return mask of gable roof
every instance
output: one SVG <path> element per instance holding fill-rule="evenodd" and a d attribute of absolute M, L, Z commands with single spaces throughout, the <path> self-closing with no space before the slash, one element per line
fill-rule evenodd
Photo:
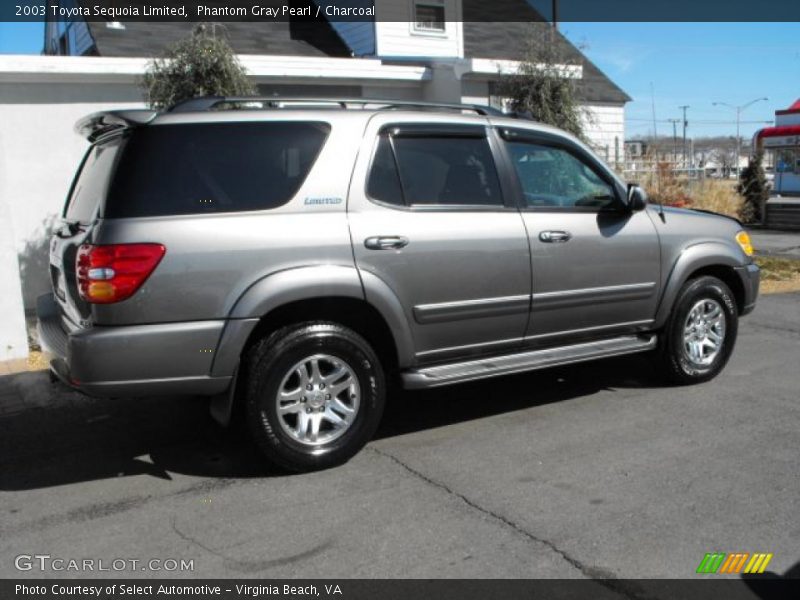
<path fill-rule="evenodd" d="M 538 17 L 530 22 L 467 22 L 463 23 L 464 57 L 500 60 L 524 60 L 526 53 L 526 40 L 532 35 L 550 35 L 552 30 L 534 10 L 529 10 Z M 582 78 L 576 82 L 576 91 L 578 99 L 584 102 L 615 103 L 629 102 L 633 99 L 618 86 L 577 48 L 559 32 L 555 32 L 554 42 L 559 46 L 558 50 L 567 62 L 582 66 L 583 70 Z"/>
<path fill-rule="evenodd" d="M 782 110 L 776 110 L 776 115 L 786 115 L 800 113 L 800 99 L 796 100 L 788 109 Z"/>

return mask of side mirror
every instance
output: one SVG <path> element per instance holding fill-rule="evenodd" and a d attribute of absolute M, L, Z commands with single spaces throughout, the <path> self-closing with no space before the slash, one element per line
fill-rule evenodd
<path fill-rule="evenodd" d="M 631 212 L 637 212 L 645 209 L 648 201 L 646 191 L 638 185 L 634 184 L 629 184 L 628 189 L 628 206 Z"/>

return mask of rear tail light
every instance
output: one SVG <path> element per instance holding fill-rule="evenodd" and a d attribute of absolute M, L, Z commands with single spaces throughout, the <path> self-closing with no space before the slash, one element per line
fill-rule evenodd
<path fill-rule="evenodd" d="M 147 244 L 81 245 L 78 251 L 76 261 L 76 272 L 79 294 L 86 302 L 102 304 L 113 303 L 127 299 L 135 293 L 151 274 L 164 256 L 166 249 L 162 244 Z"/>

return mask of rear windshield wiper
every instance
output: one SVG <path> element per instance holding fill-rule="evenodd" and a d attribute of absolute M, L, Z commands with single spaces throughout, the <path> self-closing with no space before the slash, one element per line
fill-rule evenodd
<path fill-rule="evenodd" d="M 76 221 L 71 221 L 65 220 L 62 227 L 59 228 L 54 232 L 57 237 L 62 238 L 67 238 L 72 237 L 77 234 L 81 230 L 81 226 L 80 222 Z"/>

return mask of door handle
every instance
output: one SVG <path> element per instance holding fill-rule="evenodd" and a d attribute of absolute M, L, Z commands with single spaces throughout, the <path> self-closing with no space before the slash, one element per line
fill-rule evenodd
<path fill-rule="evenodd" d="M 364 242 L 365 247 L 372 250 L 381 250 L 400 249 L 408 245 L 409 239 L 402 236 L 374 236 L 365 239 Z"/>
<path fill-rule="evenodd" d="M 540 241 L 547 243 L 563 243 L 569 241 L 572 237 L 572 233 L 565 231 L 544 231 L 539 234 Z"/>

